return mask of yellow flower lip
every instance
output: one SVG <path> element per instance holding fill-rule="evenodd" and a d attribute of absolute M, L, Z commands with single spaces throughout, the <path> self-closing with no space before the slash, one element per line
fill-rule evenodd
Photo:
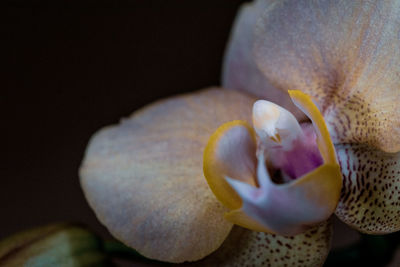
<path fill-rule="evenodd" d="M 296 128 L 298 124 L 280 122 L 278 118 L 280 114 L 288 120 L 296 120 L 279 107 L 257 101 L 253 109 L 253 121 L 255 125 L 255 131 L 245 121 L 234 121 L 223 124 L 210 138 L 204 153 L 204 174 L 211 189 L 217 198 L 221 202 L 231 210 L 225 217 L 230 221 L 241 226 L 254 230 L 285 235 L 293 235 L 306 231 L 310 227 L 327 219 L 334 211 L 338 203 L 342 184 L 340 169 L 336 159 L 336 155 L 321 113 L 313 103 L 310 97 L 299 91 L 290 91 L 289 93 L 294 102 L 312 121 L 315 129 L 317 145 L 323 160 L 323 164 L 295 180 L 282 184 L 277 184 L 273 182 L 269 174 L 264 155 L 260 150 L 260 144 L 268 149 L 275 144 L 282 145 L 283 149 L 290 149 L 290 144 L 284 137 L 278 143 L 270 137 L 286 135 L 287 139 L 294 138 L 299 135 L 300 126 Z M 261 124 L 266 123 L 265 118 L 271 120 L 273 125 L 279 125 L 276 132 L 270 124 L 263 128 Z M 264 142 L 260 141 L 257 149 L 255 132 Z M 272 111 L 269 115 L 264 112 Z"/>
<path fill-rule="evenodd" d="M 324 162 L 328 163 L 337 164 L 337 160 L 334 146 L 331 140 L 328 129 L 326 125 L 323 117 L 317 107 L 313 102 L 310 96 L 298 90 L 289 90 L 288 92 L 291 98 L 295 105 L 303 111 L 311 120 L 313 124 L 316 131 L 317 137 L 317 141 L 318 147 L 324 160 Z"/>

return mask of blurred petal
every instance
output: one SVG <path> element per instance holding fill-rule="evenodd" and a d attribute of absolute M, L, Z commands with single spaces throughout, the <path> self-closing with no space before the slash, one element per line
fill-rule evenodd
<path fill-rule="evenodd" d="M 242 5 L 235 20 L 228 45 L 226 49 L 223 67 L 222 84 L 224 88 L 237 90 L 249 93 L 261 99 L 265 99 L 276 103 L 292 112 L 298 119 L 305 119 L 304 115 L 294 106 L 287 93 L 273 86 L 259 69 L 255 63 L 253 54 L 254 38 L 254 31 L 257 18 L 261 15 L 265 8 L 269 7 L 274 5 L 272 1 L 256 1 L 253 3 L 247 3 Z"/>
<path fill-rule="evenodd" d="M 360 231 L 365 233 L 374 234 L 381 234 L 393 232 L 400 230 L 400 152 L 394 153 L 387 153 L 373 149 L 364 145 L 357 145 L 345 144 L 336 146 L 338 158 L 341 166 L 343 177 L 343 188 L 341 194 L 341 198 L 337 209 L 336 214 L 341 220 Z"/>
<path fill-rule="evenodd" d="M 255 266 L 272 266 L 276 267 L 293 266 L 306 266 L 313 267 L 322 266 L 328 254 L 330 247 L 332 231 L 330 222 L 325 222 L 320 225 L 313 228 L 302 234 L 290 237 L 251 231 L 235 226 L 227 239 L 217 251 L 199 262 L 192 264 L 196 266 Z"/>
<path fill-rule="evenodd" d="M 124 120 L 118 125 L 104 128 L 92 137 L 80 170 L 81 182 L 86 198 L 100 220 L 115 237 L 137 250 L 146 257 L 171 262 L 191 261 L 200 259 L 217 249 L 227 236 L 233 225 L 222 218 L 226 209 L 219 203 L 210 190 L 203 175 L 203 150 L 211 134 L 223 123 L 236 119 L 251 121 L 251 109 L 254 99 L 234 91 L 218 90 L 205 90 L 198 93 L 185 95 L 160 101 L 136 112 L 129 118 Z"/>
<path fill-rule="evenodd" d="M 255 61 L 268 81 L 276 87 L 282 89 L 299 89 L 312 96 L 318 103 L 335 143 L 365 143 L 388 152 L 396 152 L 400 150 L 400 48 L 400 30 L 400 1 L 393 0 L 369 1 L 328 1 L 287 0 L 273 3 L 261 12 L 258 20 L 254 38 L 255 46 Z M 241 31 L 243 38 L 249 34 Z"/>
<path fill-rule="evenodd" d="M 99 237 L 82 225 L 70 223 L 58 223 L 27 230 L 12 235 L 0 241 L 0 266 L 14 267 L 21 266 L 55 266 L 59 267 L 78 266 L 107 266 L 108 261 L 107 256 L 103 248 L 103 244 Z"/>
<path fill-rule="evenodd" d="M 227 182 L 225 179 L 226 176 L 235 178 L 249 184 L 255 185 L 256 181 L 255 179 L 256 159 L 255 155 L 256 145 L 255 134 L 251 127 L 244 121 L 233 121 L 224 124 L 212 135 L 205 149 L 203 165 L 204 165 L 204 174 L 211 189 L 217 198 L 221 202 L 230 209 L 236 209 L 241 207 L 242 203 L 240 198 Z"/>

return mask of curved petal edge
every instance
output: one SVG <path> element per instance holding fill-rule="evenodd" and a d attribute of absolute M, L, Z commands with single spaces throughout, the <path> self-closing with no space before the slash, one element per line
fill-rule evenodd
<path fill-rule="evenodd" d="M 199 260 L 217 249 L 229 234 L 233 225 L 224 218 L 225 208 L 217 200 L 210 190 L 203 174 L 203 152 L 210 135 L 223 123 L 236 119 L 251 121 L 251 107 L 254 99 L 238 92 L 216 89 L 209 89 L 198 92 L 175 97 L 157 102 L 136 112 L 118 125 L 106 127 L 94 135 L 90 141 L 80 169 L 81 184 L 87 199 L 99 219 L 114 236 L 146 257 L 175 263 Z"/>

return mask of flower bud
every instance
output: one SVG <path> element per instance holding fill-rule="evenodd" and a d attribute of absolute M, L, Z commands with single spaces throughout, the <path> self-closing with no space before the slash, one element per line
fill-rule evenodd
<path fill-rule="evenodd" d="M 81 225 L 69 223 L 59 223 L 32 229 L 22 232 L 13 235 L 0 241 L 0 266 L 99 266 L 106 265 L 107 261 L 106 255 L 102 250 L 102 244 L 100 239 L 93 233 Z"/>

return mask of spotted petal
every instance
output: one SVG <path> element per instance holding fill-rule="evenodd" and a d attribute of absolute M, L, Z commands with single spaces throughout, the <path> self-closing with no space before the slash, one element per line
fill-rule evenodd
<path fill-rule="evenodd" d="M 312 96 L 319 105 L 335 143 L 364 143 L 387 152 L 396 152 L 400 150 L 400 31 L 400 1 L 394 0 L 364 1 L 331 1 L 285 0 L 283 1 L 274 1 L 259 14 L 254 37 L 254 59 L 267 80 L 274 86 L 283 90 L 298 89 Z M 240 35 L 247 36 L 247 32 L 241 31 Z"/>
<path fill-rule="evenodd" d="M 246 266 L 272 266 L 276 267 L 293 266 L 314 266 L 312 267 L 322 266 L 328 254 L 330 247 L 332 232 L 331 222 L 325 222 L 320 225 L 313 228 L 302 234 L 287 237 L 278 235 L 251 231 L 238 227 L 234 227 L 228 238 L 218 250 L 203 260 L 192 265 L 195 266 L 219 266 L 223 267 Z"/>
<path fill-rule="evenodd" d="M 86 198 L 100 220 L 114 236 L 149 258 L 172 262 L 194 261 L 203 258 L 218 248 L 230 232 L 232 225 L 222 217 L 226 210 L 217 200 L 210 190 L 203 175 L 202 165 L 204 148 L 211 134 L 223 123 L 236 119 L 251 121 L 251 106 L 255 100 L 237 92 L 213 89 L 160 101 L 136 112 L 118 125 L 104 128 L 92 137 L 80 170 L 81 182 Z"/>
<path fill-rule="evenodd" d="M 345 144 L 336 146 L 338 158 L 341 166 L 343 177 L 343 188 L 341 194 L 341 198 L 336 213 L 339 218 L 351 226 L 363 232 L 373 234 L 381 234 L 393 232 L 400 230 L 400 152 L 394 153 L 388 153 L 377 150 L 364 145 Z"/>

